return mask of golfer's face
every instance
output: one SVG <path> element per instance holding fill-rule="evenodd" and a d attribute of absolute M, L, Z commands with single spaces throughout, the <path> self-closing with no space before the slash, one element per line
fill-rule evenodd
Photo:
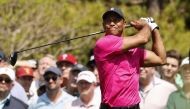
<path fill-rule="evenodd" d="M 124 19 L 123 19 L 115 13 L 110 13 L 110 15 L 109 13 L 103 21 L 103 26 L 107 35 L 109 34 L 112 35 L 120 36 L 122 33 L 125 26 L 125 22 Z"/>

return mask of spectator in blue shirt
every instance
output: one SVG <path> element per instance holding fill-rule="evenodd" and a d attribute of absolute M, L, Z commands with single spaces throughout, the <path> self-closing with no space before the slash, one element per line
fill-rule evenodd
<path fill-rule="evenodd" d="M 62 109 L 66 102 L 68 102 L 76 98 L 74 98 L 74 97 L 68 94 L 62 90 L 61 85 L 62 81 L 61 76 L 61 71 L 56 67 L 52 67 L 54 66 L 50 67 L 45 71 L 45 72 L 43 76 L 45 81 L 46 91 L 45 93 L 38 98 L 36 102 L 31 104 L 29 107 L 29 109 Z"/>

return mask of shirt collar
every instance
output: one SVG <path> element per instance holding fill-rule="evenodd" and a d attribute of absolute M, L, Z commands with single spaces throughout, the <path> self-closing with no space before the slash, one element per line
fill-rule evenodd
<path fill-rule="evenodd" d="M 11 95 L 9 94 L 6 98 L 0 101 L 0 105 L 3 104 L 4 104 L 8 101 L 6 100 L 9 100 Z"/>
<path fill-rule="evenodd" d="M 97 102 L 94 95 L 93 96 L 92 100 L 87 104 L 87 105 L 82 102 L 81 99 L 79 99 L 80 107 L 87 107 L 88 108 L 92 106 L 95 106 Z M 95 93 L 94 92 L 94 94 L 95 94 Z"/>
<path fill-rule="evenodd" d="M 180 95 L 186 99 L 188 99 L 185 94 L 185 93 L 181 87 L 179 90 Z"/>
<path fill-rule="evenodd" d="M 61 91 L 61 95 L 60 96 L 57 100 L 56 102 L 52 102 L 47 95 L 47 92 L 42 95 L 42 99 L 46 102 L 51 104 L 55 104 L 60 102 L 60 101 L 64 99 L 62 99 L 63 93 L 63 91 Z"/>
<path fill-rule="evenodd" d="M 154 87 L 157 85 L 158 85 L 162 82 L 161 81 L 158 77 L 154 76 L 153 77 L 153 78 L 149 85 L 146 87 L 147 88 L 143 90 L 140 86 L 140 91 L 144 92 L 148 92 L 149 91 Z"/>

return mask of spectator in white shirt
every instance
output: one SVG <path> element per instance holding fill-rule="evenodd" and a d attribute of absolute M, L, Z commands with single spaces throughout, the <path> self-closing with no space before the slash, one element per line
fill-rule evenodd
<path fill-rule="evenodd" d="M 96 78 L 93 72 L 89 71 L 83 71 L 79 73 L 77 80 L 77 84 L 78 90 L 80 94 L 79 98 L 76 98 L 78 99 L 71 101 L 73 102 L 68 102 L 63 109 L 99 109 L 100 103 L 100 99 L 101 97 L 96 96 L 95 92 L 96 84 Z"/>
<path fill-rule="evenodd" d="M 154 67 L 142 67 L 140 73 L 140 91 L 139 91 L 141 99 L 140 105 L 140 109 L 165 109 L 166 107 L 167 102 L 169 95 L 177 89 L 175 85 L 159 78 L 155 76 L 155 72 L 156 72 Z"/>

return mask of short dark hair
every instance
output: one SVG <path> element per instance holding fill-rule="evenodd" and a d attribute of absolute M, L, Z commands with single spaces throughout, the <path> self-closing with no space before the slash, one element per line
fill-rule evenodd
<path fill-rule="evenodd" d="M 171 49 L 172 50 L 168 50 L 166 53 L 166 56 L 169 57 L 174 58 L 178 60 L 178 65 L 180 65 L 181 61 L 182 58 L 180 53 L 178 51 Z"/>

